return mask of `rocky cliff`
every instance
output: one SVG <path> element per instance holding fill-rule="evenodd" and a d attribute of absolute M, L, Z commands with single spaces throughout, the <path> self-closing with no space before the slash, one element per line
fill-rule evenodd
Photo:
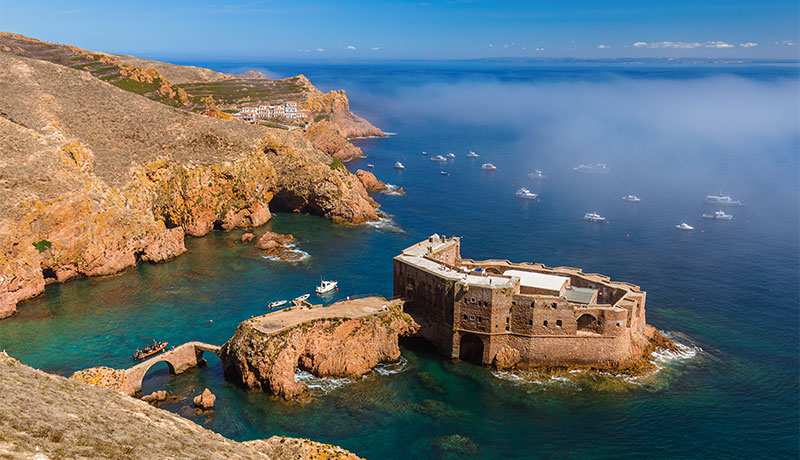
<path fill-rule="evenodd" d="M 318 149 L 299 133 L 216 119 L 173 108 L 103 82 L 89 73 L 0 51 L 0 177 L 0 318 L 12 315 L 18 302 L 41 293 L 47 282 L 61 282 L 80 276 L 109 275 L 142 261 L 161 262 L 185 252 L 184 235 L 201 236 L 215 229 L 257 226 L 270 219 L 270 205 L 281 210 L 315 213 L 346 224 L 378 219 L 374 204 L 361 184 L 339 161 Z"/>
<path fill-rule="evenodd" d="M 419 327 L 402 309 L 402 301 L 389 302 L 376 298 L 368 298 L 334 304 L 324 308 L 303 309 L 296 307 L 244 321 L 238 327 L 233 337 L 223 345 L 220 355 L 227 379 L 241 383 L 250 388 L 260 389 L 288 399 L 303 394 L 307 389 L 306 383 L 295 380 L 295 371 L 299 368 L 320 377 L 358 377 L 368 372 L 378 363 L 396 361 L 400 356 L 398 337 L 412 334 Z"/>
<path fill-rule="evenodd" d="M 359 460 L 357 456 L 339 447 L 301 439 L 278 437 L 241 443 L 235 442 L 176 415 L 110 389 L 100 388 L 35 370 L 18 362 L 4 353 L 0 353 L 0 429 L 0 458 L 57 459 L 61 458 L 90 459 L 236 459 L 293 460 L 328 459 Z"/>

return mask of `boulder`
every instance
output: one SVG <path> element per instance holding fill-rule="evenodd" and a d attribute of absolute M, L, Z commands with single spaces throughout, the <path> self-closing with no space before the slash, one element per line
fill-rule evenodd
<path fill-rule="evenodd" d="M 207 388 L 205 388 L 202 394 L 197 396 L 193 399 L 193 403 L 195 407 L 205 410 L 213 409 L 215 404 L 216 396 Z"/>
<path fill-rule="evenodd" d="M 142 396 L 141 400 L 152 404 L 152 403 L 164 401 L 168 399 L 169 395 L 165 390 L 160 390 L 144 396 Z"/>
<path fill-rule="evenodd" d="M 258 249 L 267 250 L 276 248 L 295 241 L 295 238 L 291 235 L 285 235 L 272 232 L 265 232 L 257 241 L 254 246 Z"/>
<path fill-rule="evenodd" d="M 244 243 L 252 241 L 255 237 L 256 236 L 252 233 L 244 233 L 241 237 L 240 241 Z"/>
<path fill-rule="evenodd" d="M 358 169 L 356 173 L 357 178 L 359 179 L 366 190 L 370 192 L 387 190 L 386 184 L 376 178 L 376 177 L 373 173 L 363 170 Z"/>

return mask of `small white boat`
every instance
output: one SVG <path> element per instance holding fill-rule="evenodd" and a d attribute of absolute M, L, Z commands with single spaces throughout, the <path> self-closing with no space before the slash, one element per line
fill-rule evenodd
<path fill-rule="evenodd" d="M 440 155 L 438 155 L 431 157 L 430 160 L 433 161 L 446 162 L 447 160 L 446 158 Z"/>
<path fill-rule="evenodd" d="M 642 200 L 636 195 L 628 195 L 622 198 L 622 199 L 626 201 L 633 202 L 639 202 Z"/>
<path fill-rule="evenodd" d="M 367 164 L 367 167 L 371 169 L 375 168 L 374 167 L 374 165 L 372 164 Z"/>
<path fill-rule="evenodd" d="M 724 211 L 720 210 L 710 214 L 706 213 L 702 214 L 702 217 L 707 219 L 720 220 L 731 220 L 733 217 L 733 215 L 727 214 Z"/>
<path fill-rule="evenodd" d="M 274 301 L 269 303 L 268 306 L 269 309 L 280 307 L 287 304 L 288 303 L 287 300 L 277 300 L 279 301 Z"/>
<path fill-rule="evenodd" d="M 310 296 L 310 294 L 306 294 L 308 293 L 304 294 L 295 298 L 294 300 L 295 302 L 299 302 L 306 301 Z"/>
<path fill-rule="evenodd" d="M 422 155 L 427 155 L 427 153 L 428 152 L 424 151 L 423 150 Z"/>
<path fill-rule="evenodd" d="M 606 218 L 599 215 L 598 213 L 594 212 L 589 212 L 584 214 L 583 220 L 591 222 L 605 222 Z"/>
<path fill-rule="evenodd" d="M 480 155 L 474 152 L 475 151 L 470 151 L 466 156 L 469 158 L 478 158 L 479 156 Z"/>
<path fill-rule="evenodd" d="M 497 169 L 497 167 L 490 163 L 486 163 L 481 166 L 482 171 L 483 170 L 486 170 L 493 171 Z"/>
<path fill-rule="evenodd" d="M 451 159 L 456 158 L 456 155 L 453 153 L 451 152 L 447 154 L 446 157 Z"/>
<path fill-rule="evenodd" d="M 520 188 L 516 193 L 516 197 L 520 198 L 529 199 L 535 199 L 539 196 L 526 188 Z"/>
<path fill-rule="evenodd" d="M 445 176 L 449 176 L 450 174 L 448 172 L 444 171 L 440 171 L 440 174 Z"/>
<path fill-rule="evenodd" d="M 405 168 L 405 166 L 399 161 L 395 163 L 394 168 L 400 170 L 406 169 Z"/>
<path fill-rule="evenodd" d="M 694 229 L 694 227 L 690 226 L 684 222 L 679 225 L 676 225 L 675 228 L 679 230 L 689 231 Z"/>
<path fill-rule="evenodd" d="M 598 163 L 594 164 L 583 164 L 573 168 L 573 170 L 580 173 L 591 174 L 607 174 L 610 168 L 606 164 L 602 163 Z"/>
<path fill-rule="evenodd" d="M 708 204 L 724 206 L 732 206 L 734 207 L 743 206 L 743 203 L 741 201 L 732 199 L 730 196 L 723 195 L 710 195 L 705 197 L 705 203 Z"/>
<path fill-rule="evenodd" d="M 320 284 L 315 291 L 318 295 L 330 292 L 336 289 L 338 285 L 338 281 L 322 280 Z"/>
<path fill-rule="evenodd" d="M 528 177 L 532 179 L 537 180 L 545 179 L 547 176 L 540 170 L 536 170 L 532 173 L 528 173 Z"/>

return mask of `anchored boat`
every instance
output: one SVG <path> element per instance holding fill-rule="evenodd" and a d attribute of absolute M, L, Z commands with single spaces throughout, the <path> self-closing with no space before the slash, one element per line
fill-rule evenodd
<path fill-rule="evenodd" d="M 544 179 L 547 177 L 542 171 L 537 169 L 532 173 L 528 173 L 528 177 L 535 180 L 539 180 Z"/>
<path fill-rule="evenodd" d="M 723 195 L 710 195 L 705 197 L 705 203 L 708 204 L 724 206 L 732 206 L 734 207 L 743 206 L 742 202 L 738 200 L 734 200 L 729 196 Z"/>
<path fill-rule="evenodd" d="M 606 218 L 599 215 L 598 213 L 594 212 L 589 212 L 584 215 L 583 219 L 586 221 L 593 222 L 605 222 Z"/>
<path fill-rule="evenodd" d="M 679 230 L 689 231 L 694 229 L 695 228 L 689 225 L 684 222 L 674 227 Z"/>
<path fill-rule="evenodd" d="M 633 202 L 639 202 L 642 200 L 636 195 L 628 195 L 622 198 L 622 199 L 626 201 Z"/>
<path fill-rule="evenodd" d="M 526 188 L 520 188 L 516 193 L 516 197 L 526 199 L 531 199 L 531 200 L 535 199 L 539 196 Z"/>
<path fill-rule="evenodd" d="M 474 152 L 475 151 L 470 151 L 466 156 L 469 158 L 478 158 L 480 155 Z"/>
<path fill-rule="evenodd" d="M 326 280 L 322 280 L 320 284 L 316 289 L 316 293 L 319 295 L 327 293 L 336 290 L 338 285 L 337 281 Z"/>
<path fill-rule="evenodd" d="M 304 294 L 295 298 L 294 300 L 295 302 L 299 302 L 306 301 L 310 296 L 311 295 L 307 293 L 305 294 Z"/>
<path fill-rule="evenodd" d="M 400 170 L 406 169 L 405 168 L 405 166 L 399 161 L 395 163 L 394 168 Z"/>
<path fill-rule="evenodd" d="M 594 164 L 582 164 L 578 166 L 573 168 L 573 170 L 580 173 L 591 174 L 604 174 L 608 173 L 609 169 L 606 164 L 602 163 L 598 163 Z"/>
<path fill-rule="evenodd" d="M 731 220 L 733 217 L 733 215 L 727 214 L 724 211 L 720 210 L 710 214 L 706 213 L 702 214 L 702 217 L 707 219 L 720 220 Z"/>
<path fill-rule="evenodd" d="M 486 170 L 493 171 L 497 169 L 497 167 L 490 163 L 486 163 L 481 166 L 482 171 L 483 170 Z"/>

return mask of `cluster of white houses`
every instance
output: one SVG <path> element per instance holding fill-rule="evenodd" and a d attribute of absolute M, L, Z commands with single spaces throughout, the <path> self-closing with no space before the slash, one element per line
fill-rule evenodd
<path fill-rule="evenodd" d="M 306 114 L 298 111 L 297 102 L 289 101 L 282 104 L 263 105 L 255 107 L 242 107 L 236 117 L 242 119 L 243 121 L 252 123 L 259 119 L 276 118 L 288 118 L 290 119 L 305 118 Z"/>

